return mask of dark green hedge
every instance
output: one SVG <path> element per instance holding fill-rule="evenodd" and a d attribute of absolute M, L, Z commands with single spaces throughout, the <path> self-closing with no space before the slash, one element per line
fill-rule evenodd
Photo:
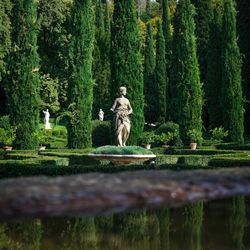
<path fill-rule="evenodd" d="M 212 167 L 222 167 L 220 168 L 227 167 L 246 167 L 250 166 L 250 156 L 249 159 L 245 158 L 219 158 L 210 160 L 208 165 Z"/>

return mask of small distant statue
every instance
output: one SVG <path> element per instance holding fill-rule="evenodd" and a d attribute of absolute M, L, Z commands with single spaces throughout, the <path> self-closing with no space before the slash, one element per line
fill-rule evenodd
<path fill-rule="evenodd" d="M 100 122 L 101 121 L 105 120 L 104 119 L 104 113 L 102 109 L 100 109 L 98 114 Z"/>
<path fill-rule="evenodd" d="M 50 122 L 49 124 L 50 114 L 48 108 L 45 112 L 43 109 L 44 116 L 45 115 L 44 119 L 44 123 L 45 129 L 51 129 Z"/>
<path fill-rule="evenodd" d="M 118 146 L 122 146 L 120 147 L 126 146 L 126 143 L 128 139 L 130 132 L 131 124 L 129 118 L 129 116 L 133 111 L 129 101 L 125 96 L 127 91 L 125 87 L 120 87 L 119 89 L 120 93 L 120 97 L 116 98 L 113 105 L 110 110 L 113 111 L 114 115 L 113 123 L 117 140 Z"/>

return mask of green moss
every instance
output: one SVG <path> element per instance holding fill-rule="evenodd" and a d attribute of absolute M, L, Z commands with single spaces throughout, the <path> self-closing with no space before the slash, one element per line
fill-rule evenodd
<path fill-rule="evenodd" d="M 141 147 L 137 146 L 129 146 L 123 147 L 111 146 L 110 145 L 106 146 L 100 147 L 96 149 L 91 153 L 96 154 L 112 154 L 123 155 L 121 154 L 128 155 L 147 155 L 151 155 L 153 154 L 151 151 Z"/>

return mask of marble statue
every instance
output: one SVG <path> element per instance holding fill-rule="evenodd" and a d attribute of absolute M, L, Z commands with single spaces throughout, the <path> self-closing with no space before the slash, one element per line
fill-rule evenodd
<path fill-rule="evenodd" d="M 45 112 L 43 109 L 44 116 L 45 115 L 44 119 L 44 123 L 45 129 L 51 129 L 50 122 L 49 123 L 50 115 L 48 108 Z"/>
<path fill-rule="evenodd" d="M 102 109 L 100 109 L 98 114 L 100 122 L 101 121 L 105 120 L 104 119 L 104 113 Z"/>
<path fill-rule="evenodd" d="M 133 111 L 129 101 L 125 96 L 126 96 L 126 87 L 120 87 L 119 89 L 120 93 L 120 97 L 116 98 L 113 105 L 110 110 L 114 113 L 113 123 L 115 131 L 115 134 L 117 141 L 118 146 L 122 146 L 120 147 L 126 146 L 126 143 L 128 139 L 130 132 L 131 125 L 130 121 L 129 116 Z"/>

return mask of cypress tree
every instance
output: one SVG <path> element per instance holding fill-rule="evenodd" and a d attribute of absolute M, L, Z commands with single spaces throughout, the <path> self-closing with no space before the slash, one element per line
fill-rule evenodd
<path fill-rule="evenodd" d="M 12 5 L 10 0 L 1 0 L 0 5 L 0 57 L 0 114 L 4 113 L 5 112 L 6 98 L 2 79 L 6 72 L 6 58 L 9 52 L 11 45 L 11 29 L 10 16 Z"/>
<path fill-rule="evenodd" d="M 70 116 L 68 127 L 68 146 L 71 148 L 76 148 L 91 147 L 91 118 L 92 114 L 93 92 L 92 67 L 92 55 L 94 40 L 94 10 L 92 0 L 75 0 L 72 9 L 72 17 L 71 30 L 72 34 L 70 49 L 70 65 L 71 75 L 69 81 L 68 95 Z"/>
<path fill-rule="evenodd" d="M 212 0 L 192 0 L 190 1 L 194 4 L 196 11 L 196 15 L 194 16 L 196 27 L 195 32 L 196 36 L 197 50 L 197 54 L 199 62 L 200 68 L 200 72 L 201 80 L 204 81 L 205 79 L 207 64 L 207 47 L 208 47 L 210 24 L 213 13 L 212 2 Z"/>
<path fill-rule="evenodd" d="M 239 48 L 237 44 L 236 23 L 236 12 L 234 6 L 233 0 L 224 0 L 223 10 L 222 27 L 223 27 L 222 34 L 222 61 L 221 59 L 222 67 L 222 80 L 221 78 L 222 86 L 221 101 L 221 105 L 223 109 L 223 124 L 225 129 L 229 131 L 229 137 L 230 141 L 241 143 L 243 142 L 243 134 L 244 130 L 243 119 L 243 102 L 242 98 L 241 75 L 241 71 L 242 63 Z"/>
<path fill-rule="evenodd" d="M 250 38 L 250 17 L 249 12 L 250 14 L 250 8 L 249 1 L 247 0 L 237 0 L 238 12 L 238 20 L 239 42 L 240 50 L 243 55 L 242 79 L 242 83 L 244 94 L 244 95 L 247 101 L 245 104 L 245 129 L 246 133 L 250 134 L 250 79 L 250 42 L 249 44 Z"/>
<path fill-rule="evenodd" d="M 205 93 L 207 109 L 208 111 L 209 121 L 211 128 L 219 127 L 223 125 L 223 118 L 222 120 L 223 109 L 220 104 L 221 92 L 221 87 L 222 89 L 221 82 L 221 48 L 222 50 L 221 42 L 222 36 L 221 38 L 222 26 L 222 10 L 217 5 L 213 11 L 214 13 L 211 22 L 210 32 L 209 39 L 207 57 L 207 65 L 206 78 Z"/>
<path fill-rule="evenodd" d="M 162 0 L 162 25 L 163 33 L 165 41 L 165 50 L 166 70 L 166 79 L 167 81 L 170 77 L 170 73 L 172 60 L 172 37 L 170 27 L 171 27 L 170 14 L 169 5 L 169 1 L 167 0 Z M 168 83 L 167 85 L 166 83 L 166 106 L 168 110 L 170 102 L 170 97 L 169 92 L 170 92 Z M 170 116 L 169 112 L 167 111 L 166 117 L 169 118 Z"/>
<path fill-rule="evenodd" d="M 152 27 L 151 22 L 147 22 L 146 33 L 146 38 L 144 56 L 144 85 L 145 107 L 145 120 L 148 122 L 154 122 L 156 121 L 157 105 L 157 100 L 154 94 L 158 91 L 157 90 L 154 80 L 155 60 L 154 44 L 153 40 Z"/>
<path fill-rule="evenodd" d="M 195 26 L 193 17 L 194 13 L 194 7 L 190 4 L 190 0 L 179 0 L 175 19 L 174 34 L 173 63 L 174 67 L 172 69 L 171 78 L 171 92 L 172 98 L 171 102 L 172 120 L 176 122 L 180 125 L 180 133 L 183 141 L 188 141 L 187 131 L 195 129 L 200 135 L 202 128 L 202 121 L 201 117 L 202 109 L 202 93 L 199 75 L 199 67 L 196 53 L 195 30 Z"/>
<path fill-rule="evenodd" d="M 157 121 L 162 123 L 165 122 L 166 112 L 166 98 L 167 94 L 166 93 L 167 87 L 166 68 L 165 47 L 165 42 L 162 29 L 162 26 L 159 20 L 158 22 L 158 27 L 156 43 L 156 65 L 154 74 L 155 78 L 155 84 L 157 87 L 157 107 L 156 111 L 157 117 Z"/>
<path fill-rule="evenodd" d="M 136 144 L 137 140 L 141 134 L 144 126 L 144 116 L 143 112 L 144 108 L 143 85 L 143 80 L 140 48 L 141 46 L 140 41 L 140 37 L 136 14 L 135 1 L 133 0 L 114 0 L 114 8 L 112 30 L 111 35 L 112 39 L 111 52 L 111 87 L 112 101 L 116 97 L 120 86 L 126 86 L 128 90 L 128 99 L 129 99 L 133 109 L 132 121 L 132 125 L 130 139 L 130 144 Z"/>
<path fill-rule="evenodd" d="M 17 128 L 15 144 L 22 149 L 34 149 L 37 145 L 37 139 L 34 135 L 38 128 L 39 118 L 39 108 L 40 100 L 39 96 L 40 90 L 40 86 L 38 70 L 39 64 L 39 59 L 37 51 L 37 38 L 38 28 L 36 11 L 37 7 L 34 0 L 21 0 L 15 2 L 13 10 L 13 20 L 12 43 L 13 49 L 10 56 L 9 65 L 10 77 L 7 88 L 8 106 L 11 121 Z"/>
<path fill-rule="evenodd" d="M 93 118 L 97 118 L 100 107 L 107 114 L 110 108 L 110 103 L 111 103 L 109 91 L 110 75 L 110 27 L 109 23 L 110 21 L 108 9 L 108 3 L 105 4 L 105 11 L 103 5 L 100 0 L 98 0 L 96 10 L 96 23 L 95 44 L 94 55 L 93 72 L 93 76 L 95 81 L 94 88 L 93 113 Z"/>

